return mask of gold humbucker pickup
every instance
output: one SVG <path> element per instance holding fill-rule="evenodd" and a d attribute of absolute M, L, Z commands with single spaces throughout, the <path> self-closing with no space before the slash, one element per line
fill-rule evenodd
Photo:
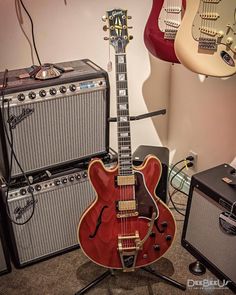
<path fill-rule="evenodd" d="M 117 211 L 117 218 L 132 217 L 137 217 L 139 214 L 137 210 L 137 204 L 135 200 L 127 200 L 125 201 L 117 201 L 116 207 Z"/>
<path fill-rule="evenodd" d="M 117 209 L 120 211 L 129 211 L 136 210 L 137 204 L 136 205 L 136 200 L 129 200 L 125 201 L 118 201 L 117 205 Z"/>
<path fill-rule="evenodd" d="M 120 186 L 131 185 L 135 185 L 135 175 L 122 176 L 118 175 L 120 176 L 117 176 L 117 185 Z"/>

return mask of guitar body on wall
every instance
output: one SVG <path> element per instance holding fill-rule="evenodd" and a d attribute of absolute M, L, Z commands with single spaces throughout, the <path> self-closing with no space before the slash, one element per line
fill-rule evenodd
<path fill-rule="evenodd" d="M 179 63 L 174 50 L 174 42 L 177 31 L 181 23 L 184 11 L 185 5 L 185 0 L 153 0 L 152 8 L 147 22 L 145 27 L 144 36 L 144 41 L 147 48 L 154 56 L 166 61 L 174 63 Z"/>
<path fill-rule="evenodd" d="M 153 156 L 148 156 L 142 166 L 134 167 L 132 163 L 129 111 L 127 73 L 125 48 L 131 38 L 128 34 L 127 19 L 127 10 L 115 9 L 106 13 L 109 24 L 110 35 L 109 39 L 111 44 L 115 47 L 117 98 L 118 159 L 118 165 L 112 170 L 106 169 L 101 160 L 95 159 L 89 164 L 88 175 L 97 195 L 95 200 L 82 216 L 78 228 L 78 239 L 82 250 L 92 261 L 104 267 L 132 271 L 136 268 L 151 264 L 162 256 L 170 247 L 174 238 L 176 225 L 172 214 L 169 209 L 155 194 L 155 190 L 161 176 L 162 166 L 159 160 Z"/>
<path fill-rule="evenodd" d="M 235 64 L 236 60 L 236 4 L 235 0 L 188 0 L 185 13 L 180 28 L 177 33 L 175 43 L 175 49 L 177 57 L 183 65 L 194 72 L 206 75 L 218 77 L 226 77 L 235 74 L 236 70 Z"/>

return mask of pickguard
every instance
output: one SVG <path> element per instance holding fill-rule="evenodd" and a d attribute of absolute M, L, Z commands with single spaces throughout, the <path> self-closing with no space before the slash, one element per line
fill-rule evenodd
<path fill-rule="evenodd" d="M 152 213 L 153 211 L 156 212 L 156 219 L 157 219 L 159 215 L 159 211 L 155 201 L 154 199 L 148 190 L 146 186 L 144 177 L 142 173 L 138 171 L 135 171 L 136 182 L 135 189 L 135 198 L 138 204 L 139 218 L 146 218 L 151 219 Z"/>

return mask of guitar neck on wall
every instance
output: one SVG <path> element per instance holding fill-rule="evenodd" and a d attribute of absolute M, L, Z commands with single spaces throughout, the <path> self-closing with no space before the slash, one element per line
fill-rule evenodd
<path fill-rule="evenodd" d="M 185 5 L 185 0 L 153 0 L 153 4 L 147 23 L 145 27 L 144 36 L 144 41 L 147 48 L 154 56 L 166 61 L 174 63 L 179 63 L 174 50 L 174 42 L 176 34 L 180 26 L 184 11 Z"/>
<path fill-rule="evenodd" d="M 236 0 L 188 0 L 186 10 L 180 27 L 176 35 L 175 46 L 176 55 L 182 64 L 194 72 L 206 75 L 220 77 L 226 77 L 235 74 L 236 70 L 235 64 L 236 60 Z"/>

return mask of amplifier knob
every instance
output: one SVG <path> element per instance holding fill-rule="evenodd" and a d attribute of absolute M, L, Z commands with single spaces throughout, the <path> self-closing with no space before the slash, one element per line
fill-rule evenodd
<path fill-rule="evenodd" d="M 28 95 L 30 99 L 35 99 L 36 97 L 36 93 L 34 92 L 30 92 Z"/>
<path fill-rule="evenodd" d="M 19 101 L 24 101 L 25 99 L 25 95 L 22 93 L 20 93 L 20 95 L 19 93 L 17 97 Z"/>
<path fill-rule="evenodd" d="M 30 188 L 29 186 L 27 190 L 30 194 L 31 193 L 35 190 L 34 189 L 31 185 Z"/>
<path fill-rule="evenodd" d="M 59 184 L 61 183 L 59 179 L 56 179 L 54 182 L 55 186 L 61 185 Z"/>
<path fill-rule="evenodd" d="M 65 86 L 61 86 L 59 89 L 62 94 L 66 93 L 67 89 Z"/>
<path fill-rule="evenodd" d="M 75 84 L 71 84 L 69 87 L 70 91 L 74 92 L 76 89 L 76 85 Z"/>
<path fill-rule="evenodd" d="M 79 173 L 77 176 L 76 174 L 76 179 L 79 180 L 81 179 L 81 175 Z"/>
<path fill-rule="evenodd" d="M 70 176 L 69 179 L 70 182 L 72 182 L 76 179 L 75 178 L 74 176 Z"/>
<path fill-rule="evenodd" d="M 44 90 L 40 90 L 39 93 L 40 97 L 45 97 L 46 95 L 46 91 Z"/>
<path fill-rule="evenodd" d="M 85 178 L 87 177 L 87 172 L 83 172 L 82 177 Z"/>
<path fill-rule="evenodd" d="M 57 91 L 55 88 L 51 88 L 49 91 L 50 94 L 52 95 L 56 95 Z"/>
<path fill-rule="evenodd" d="M 37 184 L 36 186 L 35 184 L 35 189 L 36 191 L 40 191 L 42 187 L 40 186 L 42 185 Z"/>
<path fill-rule="evenodd" d="M 68 180 L 66 179 L 68 178 L 64 178 L 60 181 L 64 184 L 66 184 Z"/>
<path fill-rule="evenodd" d="M 21 195 L 25 195 L 27 193 L 26 189 L 22 188 L 24 189 L 20 189 L 20 191 L 19 191 Z"/>

